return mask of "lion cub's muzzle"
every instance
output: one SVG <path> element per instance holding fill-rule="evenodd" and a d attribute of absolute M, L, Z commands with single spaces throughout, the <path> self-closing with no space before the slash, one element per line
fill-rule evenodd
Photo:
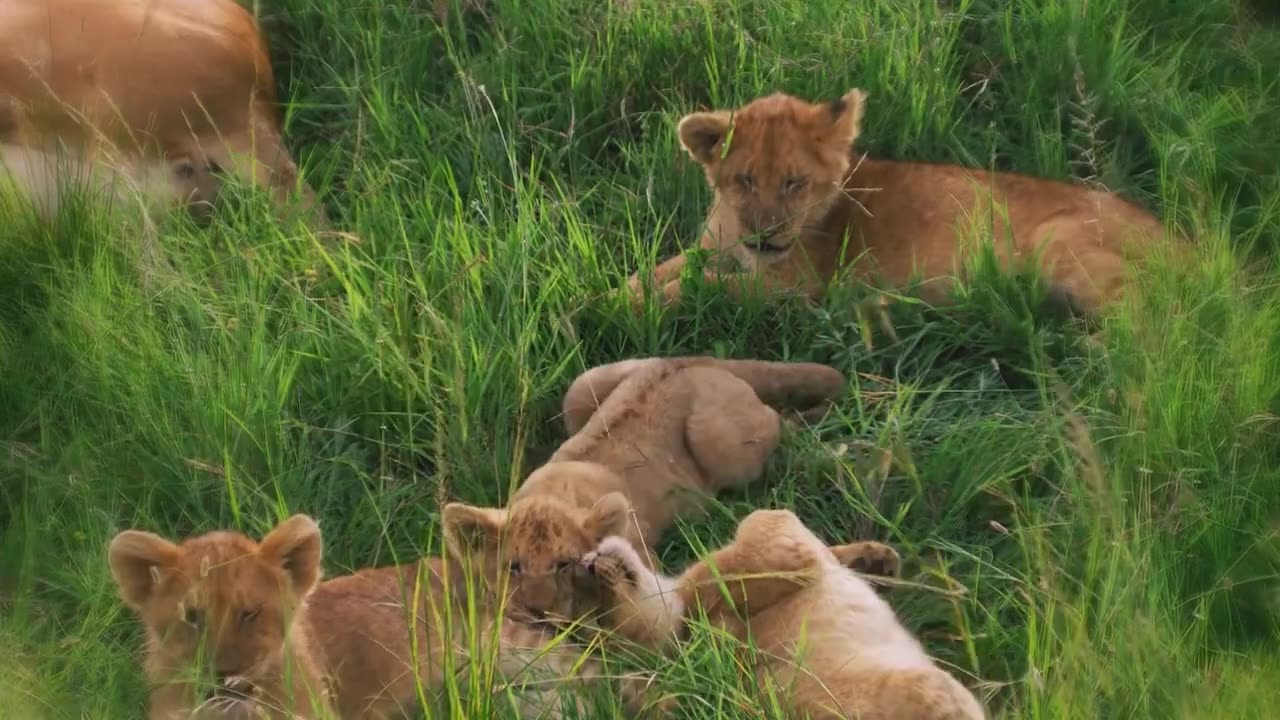
<path fill-rule="evenodd" d="M 201 702 L 192 717 L 215 717 L 221 720 L 254 720 L 264 716 L 262 712 L 263 708 L 259 705 L 256 688 L 244 676 L 230 676 L 218 674 L 213 685 L 207 687 Z"/>
<path fill-rule="evenodd" d="M 770 228 L 755 233 L 742 239 L 742 244 L 751 251 L 764 256 L 782 256 L 792 249 L 792 240 L 782 232 L 782 228 Z"/>
<path fill-rule="evenodd" d="M 245 676 L 217 674 L 211 693 L 213 697 L 226 698 L 236 700 L 253 700 L 255 687 Z"/>

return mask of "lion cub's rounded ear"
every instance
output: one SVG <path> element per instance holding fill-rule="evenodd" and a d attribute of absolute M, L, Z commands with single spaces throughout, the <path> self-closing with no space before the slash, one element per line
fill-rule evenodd
<path fill-rule="evenodd" d="M 677 134 L 682 145 L 691 157 L 700 164 L 707 165 L 717 158 L 717 150 L 728 134 L 731 126 L 730 112 L 725 111 L 690 113 L 681 119 L 677 127 Z"/>
<path fill-rule="evenodd" d="M 289 576 L 295 590 L 301 595 L 309 593 L 319 581 L 321 575 L 322 541 L 320 530 L 317 523 L 307 515 L 296 514 L 281 523 L 264 537 L 259 547 L 259 554 L 269 562 L 277 563 Z"/>
<path fill-rule="evenodd" d="M 625 495 L 619 492 L 611 492 L 600 498 L 589 511 L 585 520 L 585 530 L 599 542 L 608 536 L 613 535 L 626 537 L 632 509 L 631 503 Z"/>
<path fill-rule="evenodd" d="M 839 145 L 843 149 L 850 148 L 860 134 L 862 121 L 864 116 L 867 94 L 860 89 L 854 88 L 845 93 L 841 98 L 828 103 L 827 108 L 833 118 L 833 133 L 831 137 L 831 143 Z"/>
<path fill-rule="evenodd" d="M 162 572 L 171 568 L 176 564 L 181 554 L 180 548 L 173 543 L 153 533 L 135 530 L 127 530 L 116 535 L 108 546 L 109 567 L 124 602 L 139 611 L 149 598 L 159 581 Z"/>
<path fill-rule="evenodd" d="M 499 537 L 506 521 L 506 510 L 493 508 L 481 508 L 455 502 L 446 504 L 442 513 L 442 523 L 447 553 L 456 559 L 460 559 L 472 553 L 481 553 L 487 550 L 496 548 Z"/>

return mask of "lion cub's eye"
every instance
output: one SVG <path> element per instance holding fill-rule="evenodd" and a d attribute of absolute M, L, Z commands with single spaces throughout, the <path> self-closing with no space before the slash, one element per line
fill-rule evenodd
<path fill-rule="evenodd" d="M 202 626 L 204 622 L 204 611 L 198 608 L 185 608 L 183 615 L 183 621 L 189 625 L 198 628 Z"/>
<path fill-rule="evenodd" d="M 804 188 L 807 181 L 804 177 L 792 176 L 785 179 L 781 190 L 785 193 L 794 193 Z"/>
<path fill-rule="evenodd" d="M 522 569 L 519 561 L 512 561 L 509 566 L 509 570 L 510 574 L 515 575 L 519 575 Z"/>
<path fill-rule="evenodd" d="M 247 624 L 252 622 L 257 619 L 261 612 L 261 608 L 257 608 L 255 609 L 242 611 L 239 616 L 239 622 L 242 624 Z"/>
<path fill-rule="evenodd" d="M 740 173 L 735 176 L 735 183 L 742 189 L 748 192 L 754 190 L 754 178 L 748 174 Z"/>
<path fill-rule="evenodd" d="M 557 573 L 564 574 L 572 571 L 577 563 L 567 560 L 562 560 L 557 563 L 556 568 Z"/>

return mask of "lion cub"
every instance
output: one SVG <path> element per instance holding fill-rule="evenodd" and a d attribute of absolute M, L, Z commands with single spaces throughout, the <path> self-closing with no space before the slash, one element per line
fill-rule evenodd
<path fill-rule="evenodd" d="M 123 600 L 138 614 L 146 630 L 146 673 L 153 686 L 149 702 L 150 720 L 285 718 L 379 719 L 399 716 L 419 706 L 419 684 L 428 691 L 442 687 L 446 673 L 470 664 L 462 652 L 477 646 L 467 642 L 468 599 L 475 601 L 476 636 L 482 647 L 498 636 L 498 666 L 507 681 L 524 670 L 552 674 L 564 683 L 534 682 L 535 690 L 520 698 L 522 714 L 559 717 L 555 687 L 598 675 L 598 668 L 591 661 L 574 670 L 581 655 L 564 644 L 539 654 L 552 639 L 546 630 L 508 621 L 495 628 L 498 595 L 467 581 L 458 561 L 432 558 L 399 566 L 367 569 L 321 582 L 322 541 L 318 525 L 306 515 L 294 515 L 257 542 L 237 532 L 216 531 L 175 544 L 149 532 L 130 530 L 119 533 L 109 545 L 109 564 Z M 202 665 L 213 676 L 212 695 L 202 698 L 199 670 Z M 417 612 L 406 612 L 417 597 Z"/>
<path fill-rule="evenodd" d="M 655 573 L 624 539 L 608 538 L 581 562 L 598 578 L 602 625 L 631 640 L 657 650 L 681 636 L 685 619 L 701 608 L 710 622 L 759 649 L 757 675 L 762 688 L 767 680 L 779 682 L 789 714 L 814 718 L 859 718 L 863 720 L 984 720 L 985 712 L 971 692 L 930 660 L 917 640 L 900 624 L 891 608 L 851 567 L 882 575 L 896 575 L 899 562 L 896 552 L 880 543 L 859 543 L 829 548 L 788 510 L 758 510 L 747 516 L 739 526 L 733 542 L 686 569 L 677 579 Z"/>
<path fill-rule="evenodd" d="M 570 436 L 545 465 L 529 475 L 504 510 L 450 503 L 443 510 L 444 534 L 456 553 L 477 552 L 489 558 L 486 567 L 501 568 L 511 581 L 514 605 L 532 619 L 573 620 L 575 570 L 581 557 L 608 535 L 624 536 L 652 563 L 650 550 L 677 517 L 701 508 L 707 495 L 756 480 L 780 439 L 780 418 L 773 406 L 811 412 L 822 410 L 844 387 L 844 376 L 832 367 L 816 364 L 689 357 L 636 359 L 595 367 L 577 378 L 563 398 L 564 421 Z"/>
<path fill-rule="evenodd" d="M 936 303 L 947 303 L 961 259 L 963 236 L 972 229 L 993 237 L 995 252 L 1003 266 L 1043 250 L 1037 263 L 1053 294 L 1081 313 L 1092 314 L 1122 292 L 1126 263 L 1164 235 L 1162 225 L 1153 215 L 1114 194 L 1007 172 L 996 173 L 952 165 L 876 160 L 855 151 L 867 95 L 855 88 L 836 101 L 814 104 L 780 92 L 759 98 L 735 110 L 689 113 L 677 125 L 683 149 L 702 167 L 713 194 L 700 247 L 717 252 L 718 270 L 729 273 L 725 282 L 730 293 L 741 293 L 749 280 L 770 292 L 797 292 L 818 300 L 837 271 L 849 266 L 857 278 L 901 288 L 918 273 L 924 298 Z M 652 277 L 667 303 L 678 301 L 685 255 L 677 255 L 656 267 Z M 628 289 L 638 302 L 643 286 L 639 274 L 631 276 Z"/>

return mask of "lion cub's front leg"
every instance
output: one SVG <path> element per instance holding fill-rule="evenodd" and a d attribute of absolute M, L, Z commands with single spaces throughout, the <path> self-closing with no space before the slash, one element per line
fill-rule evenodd
<path fill-rule="evenodd" d="M 820 297 L 826 286 L 807 276 L 796 278 L 792 272 L 772 272 L 768 269 L 745 269 L 733 255 L 716 248 L 717 254 L 710 259 L 702 274 L 704 283 L 720 286 L 736 302 L 757 294 L 765 298 L 786 295 L 799 295 L 812 298 Z M 682 297 L 681 275 L 688 261 L 687 253 L 680 253 L 657 265 L 649 276 L 655 290 L 660 291 L 663 308 L 679 304 Z M 627 291 L 633 306 L 638 309 L 643 306 L 644 288 L 640 272 L 628 277 Z"/>
<path fill-rule="evenodd" d="M 683 252 L 671 257 L 655 266 L 649 277 L 654 288 L 664 289 L 671 280 L 678 280 L 683 268 L 687 262 L 687 257 Z M 633 302 L 639 303 L 643 300 L 644 289 L 640 271 L 631 275 L 628 279 L 627 288 L 631 295 Z"/>
<path fill-rule="evenodd" d="M 842 565 L 866 575 L 889 578 L 897 578 L 901 570 L 901 557 L 895 549 L 882 543 L 871 541 L 866 541 L 830 547 L 830 549 Z"/>
<path fill-rule="evenodd" d="M 686 615 L 691 608 L 700 608 L 714 624 L 738 627 L 750 613 L 761 611 L 806 586 L 820 571 L 821 558 L 813 549 L 780 536 L 764 550 L 757 544 L 745 546 L 736 543 L 720 549 L 688 567 L 678 578 L 664 576 L 649 569 L 631 544 L 622 538 L 607 537 L 595 551 L 583 558 L 583 565 L 597 580 L 604 624 L 622 636 L 648 647 L 658 648 L 681 635 Z"/>
<path fill-rule="evenodd" d="M 689 608 L 700 607 L 713 622 L 737 624 L 805 587 L 820 570 L 821 558 L 809 546 L 788 541 L 785 535 L 778 535 L 769 543 L 730 544 L 688 567 L 677 579 L 651 571 L 628 541 L 617 537 L 606 538 L 596 550 L 583 558 L 582 564 L 597 581 L 606 626 L 626 638 L 654 649 L 679 636 Z M 864 574 L 883 577 L 895 577 L 900 573 L 901 558 L 895 549 L 879 542 L 868 541 L 829 547 L 839 563 Z M 762 514 L 754 523 L 770 522 L 766 514 Z"/>
<path fill-rule="evenodd" d="M 677 579 L 665 576 L 651 569 L 629 541 L 617 536 L 611 536 L 604 539 L 596 549 L 582 558 L 581 565 L 596 580 L 603 623 L 606 628 L 633 642 L 655 650 L 679 636 L 687 606 Z"/>
<path fill-rule="evenodd" d="M 795 296 L 816 299 L 821 296 L 824 286 L 807 282 L 793 280 L 766 272 L 731 271 L 719 272 L 708 270 L 703 273 L 704 282 L 710 285 L 717 286 L 735 302 L 740 303 L 750 298 L 767 300 Z M 680 301 L 683 292 L 680 278 L 676 277 L 662 285 L 663 306 L 674 306 Z"/>

